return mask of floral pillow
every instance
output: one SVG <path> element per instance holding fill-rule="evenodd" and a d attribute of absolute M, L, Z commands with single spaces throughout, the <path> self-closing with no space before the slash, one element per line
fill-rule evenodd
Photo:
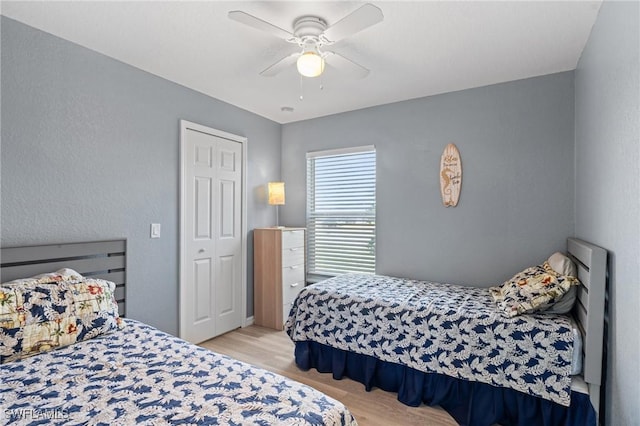
<path fill-rule="evenodd" d="M 548 260 L 541 265 L 528 268 L 520 272 L 499 287 L 491 287 L 490 291 L 499 309 L 505 316 L 512 317 L 526 313 L 530 313 L 543 310 L 555 304 L 569 291 L 572 286 L 579 284 L 578 278 L 560 274 L 551 267 Z"/>
<path fill-rule="evenodd" d="M 58 348 L 114 331 L 123 325 L 118 313 L 118 307 L 114 296 L 115 284 L 105 280 L 85 278 L 71 274 L 65 276 L 55 273 L 21 280 L 17 280 L 0 285 L 0 364 L 16 360 L 42 352 Z"/>
<path fill-rule="evenodd" d="M 27 283 L 32 283 L 36 282 L 45 284 L 48 283 L 53 283 L 67 281 L 78 281 L 83 278 L 81 274 L 70 268 L 63 268 L 54 272 L 41 274 L 30 278 L 26 278 L 18 279 L 0 284 L 4 287 L 9 286 L 21 285 Z"/>

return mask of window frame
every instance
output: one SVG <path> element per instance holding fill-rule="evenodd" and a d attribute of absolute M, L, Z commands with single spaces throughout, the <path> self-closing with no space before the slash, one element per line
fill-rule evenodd
<path fill-rule="evenodd" d="M 344 219 L 347 224 L 360 217 L 373 223 L 364 225 L 363 236 L 372 240 L 367 244 L 372 246 L 373 260 L 365 263 L 369 270 L 364 267 L 351 272 L 368 273 L 375 273 L 376 263 L 376 220 L 377 214 L 376 209 L 377 187 L 377 153 L 374 145 L 361 146 L 318 151 L 308 152 L 306 156 L 306 209 L 305 220 L 307 228 L 307 281 L 316 282 L 334 276 L 350 272 L 346 270 L 333 270 L 315 269 L 316 231 L 318 218 L 327 218 L 327 220 L 341 220 L 340 214 L 344 214 Z M 316 197 L 316 182 L 315 178 L 316 168 L 315 159 L 326 159 L 332 157 L 344 157 L 357 154 L 370 154 L 373 153 L 373 176 L 369 185 L 373 182 L 373 208 L 368 208 L 374 214 L 364 213 L 360 210 L 337 210 L 333 212 L 318 212 L 314 209 Z M 363 228 L 355 222 L 346 226 Z M 363 190 L 363 194 L 370 194 L 371 188 Z M 372 230 L 368 231 L 369 227 L 366 225 L 371 225 Z M 347 241 L 353 243 L 358 239 Z M 362 250 L 361 247 L 355 250 Z"/>

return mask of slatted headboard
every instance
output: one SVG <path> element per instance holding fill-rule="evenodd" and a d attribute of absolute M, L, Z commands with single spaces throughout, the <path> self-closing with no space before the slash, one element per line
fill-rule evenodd
<path fill-rule="evenodd" d="M 30 277 L 42 273 L 52 272 L 62 268 L 71 268 L 84 276 L 103 279 L 114 282 L 116 286 L 115 296 L 118 303 L 120 316 L 125 316 L 126 312 L 126 240 L 112 240 L 106 241 L 29 246 L 0 248 L 0 282 L 4 282 L 19 278 Z"/>
<path fill-rule="evenodd" d="M 604 344 L 605 298 L 607 271 L 607 251 L 602 248 L 575 238 L 569 238 L 567 241 L 568 253 L 578 268 L 578 277 L 582 284 L 578 289 L 578 295 L 573 314 L 581 330 L 583 337 L 583 375 L 589 389 L 590 400 L 597 413 L 599 413 L 600 403 L 600 388 L 602 384 L 602 364 Z"/>

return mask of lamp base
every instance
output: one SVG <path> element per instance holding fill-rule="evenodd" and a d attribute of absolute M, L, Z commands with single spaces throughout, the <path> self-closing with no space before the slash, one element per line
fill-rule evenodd
<path fill-rule="evenodd" d="M 275 224 L 274 228 L 284 228 L 284 226 L 280 226 L 279 223 L 279 205 L 276 205 L 276 226 Z"/>

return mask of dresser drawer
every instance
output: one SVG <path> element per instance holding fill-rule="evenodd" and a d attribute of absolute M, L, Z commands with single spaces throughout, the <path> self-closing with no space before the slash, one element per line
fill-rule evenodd
<path fill-rule="evenodd" d="M 287 285 L 288 284 L 283 284 L 283 302 L 286 304 L 292 304 L 295 299 L 304 286 L 304 281 L 298 281 Z M 288 314 L 288 311 L 283 313 L 284 315 Z"/>
<path fill-rule="evenodd" d="M 304 264 L 296 264 L 298 265 L 293 265 L 282 268 L 282 282 L 283 286 L 284 286 L 298 282 L 304 282 L 305 278 Z"/>
<path fill-rule="evenodd" d="M 296 247 L 287 248 L 282 250 L 282 266 L 285 267 L 291 266 L 293 265 L 304 264 L 304 246 Z"/>
<path fill-rule="evenodd" d="M 305 232 L 303 228 L 298 230 L 286 230 L 282 231 L 282 248 L 286 249 L 294 247 L 304 247 L 304 236 Z"/>

